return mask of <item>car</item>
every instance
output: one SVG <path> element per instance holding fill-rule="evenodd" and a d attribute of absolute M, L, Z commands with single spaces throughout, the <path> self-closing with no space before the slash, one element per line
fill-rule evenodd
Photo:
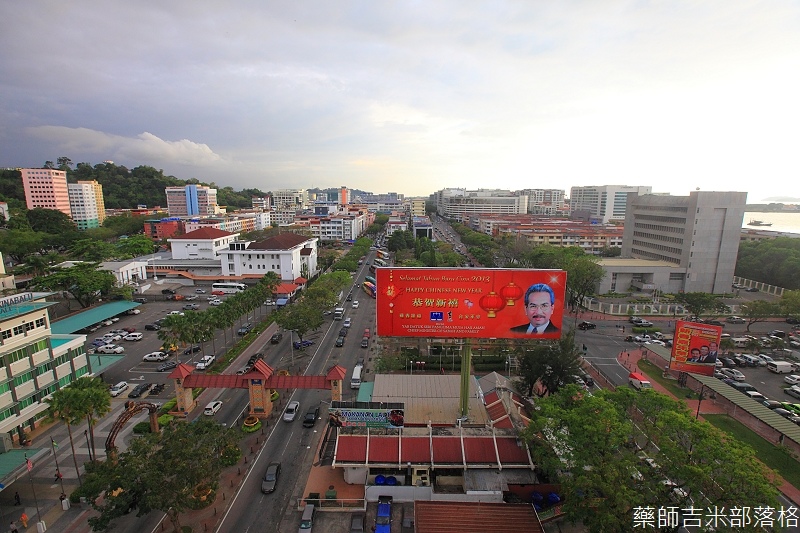
<path fill-rule="evenodd" d="M 242 367 L 236 371 L 236 375 L 242 375 L 247 373 L 251 370 L 252 366 L 249 364 Z"/>
<path fill-rule="evenodd" d="M 359 308 L 359 301 L 356 300 L 352 302 L 352 308 L 355 309 Z"/>
<path fill-rule="evenodd" d="M 593 377 L 589 374 L 584 372 L 581 376 L 583 380 L 587 387 L 592 388 L 590 387 L 594 387 L 595 383 Z"/>
<path fill-rule="evenodd" d="M 715 370 L 712 376 L 718 379 L 726 379 L 727 377 L 726 375 L 719 370 Z"/>
<path fill-rule="evenodd" d="M 107 342 L 105 343 L 110 343 L 119 341 L 123 338 L 120 334 L 114 333 L 108 333 L 103 336 L 103 339 Z"/>
<path fill-rule="evenodd" d="M 163 344 L 159 347 L 159 351 L 167 353 L 172 353 L 177 352 L 178 348 L 175 344 Z"/>
<path fill-rule="evenodd" d="M 629 318 L 629 322 L 635 324 L 637 324 L 643 319 L 637 316 L 632 316 Z"/>
<path fill-rule="evenodd" d="M 800 375 L 790 375 L 784 377 L 784 381 L 789 384 L 792 385 L 796 385 L 800 384 Z"/>
<path fill-rule="evenodd" d="M 218 296 L 214 295 L 210 295 L 206 297 L 206 300 L 209 301 L 218 300 L 219 298 Z"/>
<path fill-rule="evenodd" d="M 200 294 L 205 294 L 207 292 L 206 290 L 201 288 L 197 288 L 196 290 L 195 288 L 195 293 Z"/>
<path fill-rule="evenodd" d="M 363 337 L 368 338 L 370 338 L 371 335 L 370 328 L 365 328 L 363 335 Z"/>
<path fill-rule="evenodd" d="M 739 355 L 732 356 L 738 367 L 744 367 L 748 366 L 748 361 L 744 356 L 740 355 Z"/>
<path fill-rule="evenodd" d="M 110 390 L 111 397 L 116 397 L 129 388 L 128 382 L 122 381 L 112 386 Z"/>
<path fill-rule="evenodd" d="M 244 323 L 237 331 L 237 335 L 241 336 L 245 336 L 246 335 L 253 329 L 253 325 L 249 323 Z"/>
<path fill-rule="evenodd" d="M 349 329 L 347 328 L 341 327 L 338 334 L 340 336 L 346 337 L 348 333 Z"/>
<path fill-rule="evenodd" d="M 652 322 L 645 320 L 640 320 L 637 324 L 638 327 L 652 327 L 654 324 Z"/>
<path fill-rule="evenodd" d="M 134 298 L 133 301 L 139 303 L 143 304 L 148 302 L 147 298 L 143 297 L 136 297 L 138 298 Z"/>
<path fill-rule="evenodd" d="M 347 328 L 351 327 L 352 323 L 352 322 L 351 318 L 346 318 L 343 325 L 346 329 Z"/>
<path fill-rule="evenodd" d="M 369 344 L 369 338 L 365 337 L 363 337 L 360 346 L 362 348 L 368 348 Z"/>
<path fill-rule="evenodd" d="M 143 361 L 152 362 L 161 362 L 166 360 L 169 356 L 165 352 L 161 351 L 156 351 L 147 354 L 143 356 Z"/>
<path fill-rule="evenodd" d="M 793 416 L 796 416 L 793 412 L 781 407 L 782 408 L 776 408 L 772 410 L 773 412 L 782 416 L 785 418 L 789 418 Z"/>
<path fill-rule="evenodd" d="M 769 336 L 784 339 L 786 338 L 786 334 L 784 331 L 775 329 L 776 330 L 772 330 L 769 332 Z"/>
<path fill-rule="evenodd" d="M 145 330 L 152 331 L 157 331 L 161 329 L 160 325 L 156 324 L 146 324 L 144 327 Z"/>
<path fill-rule="evenodd" d="M 782 402 L 782 408 L 783 408 L 791 412 L 795 415 L 800 415 L 800 404 L 788 402 Z"/>
<path fill-rule="evenodd" d="M 351 301 L 353 300 L 353 296 L 352 293 L 349 293 L 346 298 L 346 301 Z"/>
<path fill-rule="evenodd" d="M 799 318 L 790 316 L 785 319 L 785 322 L 789 324 L 800 324 L 800 320 Z"/>
<path fill-rule="evenodd" d="M 646 344 L 653 345 L 657 345 L 666 347 L 666 343 L 665 342 L 658 339 L 652 339 L 651 341 L 644 343 Z"/>
<path fill-rule="evenodd" d="M 141 333 L 135 332 L 133 333 L 128 333 L 124 338 L 123 336 L 123 340 L 128 341 L 138 341 L 142 340 L 143 336 L 143 334 Z"/>
<path fill-rule="evenodd" d="M 222 300 L 216 299 L 212 299 L 214 300 L 208 301 L 209 305 L 214 306 L 219 306 L 223 303 Z"/>
<path fill-rule="evenodd" d="M 364 533 L 365 529 L 366 517 L 364 513 L 353 513 L 350 517 L 350 526 L 349 533 Z"/>
<path fill-rule="evenodd" d="M 226 293 L 224 291 L 218 290 L 216 290 L 211 292 L 211 294 L 217 296 L 224 296 Z"/>
<path fill-rule="evenodd" d="M 199 352 L 203 349 L 200 345 L 193 345 L 184 349 L 183 352 L 184 355 L 188 355 Z"/>
<path fill-rule="evenodd" d="M 159 372 L 163 372 L 175 368 L 180 362 L 173 359 L 168 361 L 167 361 L 158 366 L 156 370 Z"/>
<path fill-rule="evenodd" d="M 300 408 L 300 404 L 299 401 L 290 401 L 285 410 L 282 418 L 284 422 L 292 422 L 295 418 Z"/>
<path fill-rule="evenodd" d="M 652 340 L 652 338 L 648 335 L 638 335 L 634 337 L 635 342 L 648 342 Z"/>
<path fill-rule="evenodd" d="M 304 340 L 300 341 L 297 341 L 293 342 L 293 347 L 296 349 L 303 349 L 310 346 L 314 344 L 314 341 L 308 340 Z"/>
<path fill-rule="evenodd" d="M 270 339 L 270 343 L 273 344 L 279 344 L 282 339 L 283 335 L 283 334 L 279 332 L 274 334 L 273 334 Z"/>
<path fill-rule="evenodd" d="M 764 354 L 757 354 L 756 356 L 761 359 L 764 363 L 764 365 L 758 365 L 761 366 L 765 366 L 769 363 L 775 362 L 775 360 L 769 356 L 768 356 Z"/>
<path fill-rule="evenodd" d="M 126 327 L 121 329 L 127 334 L 128 333 L 132 333 L 136 332 L 136 328 L 134 327 Z"/>
<path fill-rule="evenodd" d="M 118 345 L 112 344 L 107 344 L 97 348 L 96 351 L 97 353 L 110 354 L 120 354 L 124 352 L 124 347 Z"/>
<path fill-rule="evenodd" d="M 91 343 L 92 346 L 99 347 L 103 346 L 107 343 L 105 339 L 101 338 L 96 338 L 98 339 L 94 339 Z"/>
<path fill-rule="evenodd" d="M 795 398 L 796 398 L 800 399 L 800 385 L 793 385 L 789 387 L 784 389 L 784 393 L 785 393 Z"/>
<path fill-rule="evenodd" d="M 730 378 L 734 379 L 736 381 L 745 381 L 745 376 L 738 370 L 734 368 L 723 368 L 721 372 Z"/>
<path fill-rule="evenodd" d="M 312 427 L 314 426 L 319 415 L 320 409 L 318 405 L 317 407 L 312 408 L 304 415 L 303 422 L 303 427 Z"/>
<path fill-rule="evenodd" d="M 198 296 L 196 295 L 190 295 L 185 297 L 185 300 L 189 301 L 193 301 L 198 299 Z"/>
<path fill-rule="evenodd" d="M 169 312 L 168 311 L 168 316 L 176 316 L 174 315 L 181 316 L 185 316 L 185 313 L 181 312 L 183 311 L 174 310 Z"/>
<path fill-rule="evenodd" d="M 256 361 L 260 359 L 263 360 L 264 358 L 264 354 L 263 352 L 259 352 L 254 354 L 248 359 L 248 365 L 254 365 Z"/>
<path fill-rule="evenodd" d="M 110 331 L 105 335 L 118 335 L 123 336 L 128 333 L 126 330 L 122 329 L 115 329 Z"/>
<path fill-rule="evenodd" d="M 730 316 L 726 318 L 726 322 L 733 324 L 743 324 L 747 322 L 744 318 L 737 316 Z"/>
<path fill-rule="evenodd" d="M 213 416 L 219 411 L 223 404 L 223 401 L 216 400 L 209 403 L 204 409 L 203 414 L 209 416 Z"/>
<path fill-rule="evenodd" d="M 270 462 L 263 477 L 261 487 L 261 492 L 265 494 L 271 493 L 275 491 L 281 468 L 281 462 Z"/>
<path fill-rule="evenodd" d="M 164 288 L 166 289 L 162 289 L 161 293 L 164 295 L 172 295 L 176 294 L 176 291 L 168 288 Z"/>
<path fill-rule="evenodd" d="M 188 303 L 190 304 L 186 304 L 181 308 L 184 310 L 199 310 L 200 306 L 198 304 Z"/>
<path fill-rule="evenodd" d="M 713 319 L 712 320 L 708 320 L 707 319 L 706 324 L 718 326 L 723 327 L 725 326 L 725 323 L 719 320 Z"/>
<path fill-rule="evenodd" d="M 153 387 L 150 391 L 149 395 L 154 396 L 159 394 L 163 391 L 166 386 L 165 384 L 157 384 L 153 386 Z M 156 403 L 156 405 L 160 408 L 161 404 L 160 403 Z"/>
<path fill-rule="evenodd" d="M 582 321 L 577 327 L 581 330 L 585 330 L 596 329 L 597 325 L 593 323 L 585 321 Z"/>
<path fill-rule="evenodd" d="M 766 407 L 770 409 L 782 408 L 782 402 L 780 402 L 776 400 L 764 400 L 760 403 Z"/>
<path fill-rule="evenodd" d="M 215 355 L 208 355 L 203 357 L 199 360 L 195 366 L 196 370 L 206 370 L 215 363 L 216 359 Z"/>
<path fill-rule="evenodd" d="M 135 387 L 128 395 L 129 398 L 137 398 L 141 396 L 151 388 L 153 384 L 151 383 L 141 383 Z"/>
<path fill-rule="evenodd" d="M 345 342 L 345 337 L 340 335 L 341 336 L 338 336 L 335 342 L 335 346 L 338 347 L 343 347 L 343 346 Z"/>
<path fill-rule="evenodd" d="M 737 366 L 735 361 L 732 358 L 728 357 L 722 357 L 717 360 L 721 362 L 724 368 L 731 369 L 735 368 Z"/>
<path fill-rule="evenodd" d="M 379 496 L 376 517 L 376 521 L 374 529 L 375 533 L 390 533 L 391 529 L 392 505 L 392 496 Z"/>

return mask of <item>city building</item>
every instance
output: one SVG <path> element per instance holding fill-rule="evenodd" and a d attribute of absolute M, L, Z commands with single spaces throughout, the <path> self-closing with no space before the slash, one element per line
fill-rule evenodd
<path fill-rule="evenodd" d="M 433 239 L 433 225 L 429 217 L 425 216 L 411 216 L 412 226 L 412 231 L 415 238 L 419 238 L 424 237 L 428 239 Z"/>
<path fill-rule="evenodd" d="M 732 192 L 692 191 L 689 196 L 647 195 L 629 194 L 623 235 L 622 258 L 601 261 L 609 276 L 601 283 L 599 292 L 626 292 L 630 287 L 642 291 L 726 293 L 730 291 L 741 237 L 747 192 Z M 635 260 L 626 264 L 626 259 Z"/>
<path fill-rule="evenodd" d="M 425 206 L 426 204 L 426 199 L 416 199 L 416 198 L 408 201 L 410 215 L 413 217 L 426 216 Z"/>
<path fill-rule="evenodd" d="M 387 235 L 392 235 L 396 231 L 409 231 L 408 218 L 405 212 L 394 212 L 390 214 L 389 219 L 385 225 L 385 231 Z"/>
<path fill-rule="evenodd" d="M 366 212 L 354 209 L 327 215 L 299 215 L 295 217 L 294 223 L 306 227 L 312 236 L 322 241 L 342 241 L 355 240 L 365 232 L 371 218 Z"/>
<path fill-rule="evenodd" d="M 252 207 L 255 209 L 270 210 L 270 197 L 252 197 L 251 199 Z"/>
<path fill-rule="evenodd" d="M 282 281 L 292 282 L 298 278 L 308 279 L 318 274 L 317 259 L 318 261 L 317 239 L 293 233 L 283 233 L 274 237 L 261 241 L 238 241 L 230 242 L 227 250 L 220 254 L 223 276 L 233 276 L 243 278 L 259 278 L 271 271 L 277 273 Z"/>
<path fill-rule="evenodd" d="M 263 230 L 270 227 L 271 219 L 271 213 L 267 211 L 239 211 L 234 214 L 202 218 L 193 218 L 184 221 L 185 231 L 190 232 L 206 227 L 233 233 L 246 233 Z"/>
<path fill-rule="evenodd" d="M 210 227 L 204 227 L 189 232 L 185 234 L 168 239 L 171 247 L 172 259 L 178 260 L 193 259 L 204 259 L 209 260 L 218 259 L 222 252 L 226 251 L 229 247 L 230 243 L 235 241 L 239 237 L 239 233 L 233 233 Z"/>
<path fill-rule="evenodd" d="M 168 218 L 146 220 L 144 223 L 144 233 L 153 239 L 158 241 L 170 238 L 185 232 L 185 224 L 183 220 L 177 217 L 170 217 Z"/>
<path fill-rule="evenodd" d="M 275 209 L 285 211 L 290 209 L 293 213 L 299 210 L 304 210 L 309 204 L 309 197 L 307 189 L 284 189 L 272 191 L 272 204 Z"/>
<path fill-rule="evenodd" d="M 33 169 L 20 169 L 27 206 L 28 209 L 42 208 L 57 210 L 71 217 L 70 203 L 66 175 L 65 171 L 47 168 Z"/>
<path fill-rule="evenodd" d="M 105 211 L 103 203 L 102 186 L 94 180 L 90 181 L 82 181 L 68 184 L 68 194 L 72 219 L 79 230 L 83 230 L 100 227 L 105 216 Z"/>
<path fill-rule="evenodd" d="M 9 274 L 6 272 L 5 263 L 2 253 L 0 253 L 0 290 L 4 293 L 15 289 L 15 278 L 13 274 Z"/>
<path fill-rule="evenodd" d="M 107 261 L 100 263 L 99 270 L 109 271 L 114 275 L 119 286 L 128 285 L 135 285 L 147 278 L 146 269 L 147 261 L 140 261 L 131 259 L 122 261 Z"/>
<path fill-rule="evenodd" d="M 528 211 L 530 214 L 543 215 L 559 215 L 564 214 L 565 206 L 565 191 L 558 189 L 526 189 L 518 192 L 528 197 Z"/>
<path fill-rule="evenodd" d="M 201 216 L 205 216 L 217 214 L 218 210 L 217 201 L 217 190 L 204 186 L 193 184 L 188 184 L 182 187 L 178 186 L 165 188 L 167 200 L 168 212 L 171 217 Z"/>
<path fill-rule="evenodd" d="M 579 247 L 587 254 L 598 255 L 608 248 L 621 248 L 623 239 L 623 228 L 612 225 L 595 225 L 562 220 L 555 220 L 529 224 L 509 224 L 493 225 L 494 231 L 491 235 L 511 236 L 530 246 L 546 245 L 567 247 L 574 246 Z"/>
<path fill-rule="evenodd" d="M 516 214 L 523 214 L 528 212 L 528 196 L 507 190 L 489 189 L 470 190 L 451 188 L 447 188 L 434 193 L 437 212 L 441 217 L 463 221 L 466 216 L 479 213 Z"/>
<path fill-rule="evenodd" d="M 604 223 L 608 223 L 613 220 L 620 221 L 625 220 L 628 194 L 633 193 L 637 195 L 652 194 L 652 187 L 646 186 L 605 185 L 596 186 L 572 187 L 570 191 L 570 212 L 586 211 L 591 215 L 597 217 Z"/>

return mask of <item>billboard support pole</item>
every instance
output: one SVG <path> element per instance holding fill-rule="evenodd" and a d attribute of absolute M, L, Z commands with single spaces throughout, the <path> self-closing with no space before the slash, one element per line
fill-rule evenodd
<path fill-rule="evenodd" d="M 462 352 L 461 373 L 460 402 L 461 417 L 468 417 L 469 401 L 469 396 L 470 374 L 472 351 L 470 339 L 466 339 L 464 339 L 464 349 Z"/>

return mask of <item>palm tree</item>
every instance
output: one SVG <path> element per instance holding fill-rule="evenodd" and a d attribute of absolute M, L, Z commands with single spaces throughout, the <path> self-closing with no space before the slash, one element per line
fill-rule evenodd
<path fill-rule="evenodd" d="M 94 427 L 97 421 L 103 417 L 111 411 L 111 403 L 109 394 L 107 388 L 102 379 L 95 377 L 82 377 L 71 384 L 69 387 L 80 391 L 84 396 L 85 401 L 83 406 L 86 410 L 86 418 L 89 429 L 93 462 L 97 461 L 94 433 Z"/>
<path fill-rule="evenodd" d="M 51 397 L 44 400 L 48 405 L 48 416 L 54 419 L 63 421 L 67 427 L 74 464 L 78 478 L 79 484 L 82 486 L 79 467 L 77 461 L 71 427 L 82 422 L 86 410 L 84 407 L 84 396 L 80 390 L 69 387 L 65 387 L 54 392 Z"/>

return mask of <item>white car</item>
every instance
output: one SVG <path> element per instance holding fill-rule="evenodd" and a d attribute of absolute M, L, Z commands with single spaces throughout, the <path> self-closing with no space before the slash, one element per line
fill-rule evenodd
<path fill-rule="evenodd" d="M 111 344 L 107 344 L 97 348 L 96 351 L 97 353 L 110 354 L 120 354 L 124 352 L 124 348 L 122 346 Z"/>
<path fill-rule="evenodd" d="M 129 388 L 128 382 L 122 381 L 113 386 L 110 390 L 111 397 L 116 397 Z"/>
<path fill-rule="evenodd" d="M 206 297 L 207 302 L 208 301 L 211 301 L 219 299 L 218 296 L 214 295 L 210 295 Z"/>
<path fill-rule="evenodd" d="M 643 342 L 643 343 L 652 341 L 652 338 L 648 335 L 639 335 L 634 338 L 635 342 Z"/>
<path fill-rule="evenodd" d="M 117 333 L 108 333 L 103 336 L 103 338 L 107 343 L 111 343 L 116 342 L 122 339 L 121 335 Z"/>
<path fill-rule="evenodd" d="M 203 357 L 197 362 L 196 367 L 197 370 L 205 370 L 212 366 L 216 360 L 214 355 L 208 355 Z"/>
<path fill-rule="evenodd" d="M 168 313 L 168 315 L 172 315 L 185 316 L 185 315 L 186 314 L 181 311 L 173 310 Z"/>
<path fill-rule="evenodd" d="M 666 343 L 660 340 L 656 339 L 653 339 L 644 343 L 646 344 L 655 345 L 659 345 L 665 347 L 666 345 Z"/>
<path fill-rule="evenodd" d="M 154 362 L 160 362 L 164 361 L 169 357 L 166 353 L 159 351 L 155 351 L 157 352 L 152 352 L 143 356 L 143 361 Z"/>
<path fill-rule="evenodd" d="M 292 422 L 297 415 L 300 409 L 300 403 L 297 401 L 291 401 L 287 406 L 285 411 L 283 415 L 283 422 Z"/>
<path fill-rule="evenodd" d="M 351 325 L 352 323 L 351 318 L 346 318 L 344 322 L 344 327 L 348 328 L 352 326 Z"/>
<path fill-rule="evenodd" d="M 141 313 L 142 312 L 138 309 L 130 309 L 132 310 L 128 310 L 127 313 L 129 315 L 137 315 Z"/>
<path fill-rule="evenodd" d="M 200 294 L 205 294 L 206 292 L 206 290 L 201 288 L 197 288 L 196 290 L 195 288 L 195 293 Z"/>
<path fill-rule="evenodd" d="M 129 333 L 123 337 L 123 340 L 128 341 L 138 341 L 142 340 L 143 336 L 143 334 L 138 332 L 132 332 L 134 333 Z"/>
<path fill-rule="evenodd" d="M 730 378 L 736 381 L 741 381 L 742 383 L 746 379 L 744 375 L 739 370 L 732 368 L 724 368 L 720 371 Z"/>
<path fill-rule="evenodd" d="M 214 299 L 214 300 L 209 301 L 209 304 L 213 306 L 218 306 L 222 304 L 223 303 L 222 301 L 218 299 Z"/>
<path fill-rule="evenodd" d="M 784 377 L 784 381 L 789 384 L 792 385 L 796 385 L 800 384 L 800 375 L 790 375 Z"/>
<path fill-rule="evenodd" d="M 359 306 L 359 301 L 355 300 L 352 303 L 352 307 L 353 309 L 357 309 Z"/>
<path fill-rule="evenodd" d="M 199 299 L 197 295 L 190 295 L 185 298 L 186 301 L 191 301 Z"/>
<path fill-rule="evenodd" d="M 213 401 L 208 404 L 205 408 L 203 413 L 208 416 L 212 416 L 218 412 L 224 402 L 217 400 L 217 401 Z"/>

